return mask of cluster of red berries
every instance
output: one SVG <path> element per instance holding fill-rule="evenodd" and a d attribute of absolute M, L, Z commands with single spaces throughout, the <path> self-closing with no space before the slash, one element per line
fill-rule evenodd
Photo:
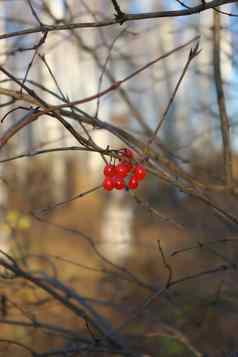
<path fill-rule="evenodd" d="M 106 191 L 110 191 L 114 189 L 120 190 L 125 189 L 129 189 L 133 190 L 137 188 L 140 181 L 144 179 L 146 175 L 146 170 L 142 164 L 137 164 L 133 165 L 132 161 L 134 156 L 132 150 L 127 148 L 119 150 L 119 155 L 120 157 L 118 165 L 112 164 L 107 164 L 104 168 L 104 175 L 105 177 L 103 182 L 103 186 Z"/>

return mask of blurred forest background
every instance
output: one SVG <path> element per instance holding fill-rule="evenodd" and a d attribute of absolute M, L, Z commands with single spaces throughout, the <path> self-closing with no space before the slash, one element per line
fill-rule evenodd
<path fill-rule="evenodd" d="M 238 6 L 236 1 L 165 0 L 0 0 L 0 108 L 2 121 L 0 129 L 0 356 L 142 356 L 183 357 L 198 356 L 225 357 L 238 356 L 238 288 L 237 284 L 238 232 L 237 180 L 238 176 L 237 136 L 238 86 Z M 104 191 L 102 187 L 104 161 L 118 160 L 118 150 L 129 146 L 134 152 L 136 161 L 145 163 L 148 174 L 138 190 Z"/>

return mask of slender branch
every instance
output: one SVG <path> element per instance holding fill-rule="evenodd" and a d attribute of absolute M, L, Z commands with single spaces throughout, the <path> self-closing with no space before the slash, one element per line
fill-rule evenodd
<path fill-rule="evenodd" d="M 118 0 L 111 0 L 114 8 L 116 12 L 118 15 L 122 14 L 121 8 L 120 7 L 117 1 Z"/>
<path fill-rule="evenodd" d="M 3 343 L 15 345 L 22 348 L 28 352 L 33 356 L 31 357 L 39 357 L 39 354 L 29 347 L 22 343 L 17 341 L 8 339 L 0 338 L 0 343 Z"/>
<path fill-rule="evenodd" d="M 140 287 L 146 289 L 150 291 L 154 291 L 155 289 L 154 285 L 148 283 L 139 278 L 125 267 L 123 265 L 119 265 L 113 262 L 108 258 L 101 253 L 96 244 L 93 238 L 92 238 L 78 229 L 72 229 L 45 219 L 33 213 L 32 212 L 32 217 L 39 221 L 43 223 L 61 230 L 68 233 L 68 234 L 72 234 L 80 237 L 88 243 L 89 245 L 93 250 L 97 257 L 98 257 L 105 263 L 112 268 L 116 269 L 118 271 L 122 274 L 124 274 L 124 279 L 128 281 L 133 282 L 139 286 Z"/>
<path fill-rule="evenodd" d="M 41 27 L 43 24 L 40 19 L 38 15 L 31 2 L 31 0 L 27 0 L 27 2 L 31 10 L 32 14 L 36 20 L 39 24 Z"/>
<path fill-rule="evenodd" d="M 161 118 L 155 130 L 148 143 L 149 146 L 154 140 L 162 126 L 165 120 L 171 106 L 174 100 L 176 95 L 185 75 L 186 74 L 190 64 L 195 57 L 200 53 L 199 47 L 199 43 L 197 43 L 194 49 L 191 49 L 187 60 L 182 73 L 176 85 L 171 97 Z"/>
<path fill-rule="evenodd" d="M 121 17 L 112 19 L 95 22 L 86 22 L 65 24 L 55 25 L 42 25 L 37 27 L 29 28 L 24 30 L 7 33 L 0 35 L 0 40 L 3 39 L 20 36 L 27 35 L 35 33 L 56 31 L 69 30 L 83 28 L 95 28 L 112 26 L 112 25 L 124 23 L 128 21 L 133 21 L 149 19 L 169 17 L 174 17 L 187 16 L 200 13 L 204 11 L 209 9 L 213 9 L 219 6 L 236 2 L 238 0 L 214 0 L 190 8 L 181 10 L 163 11 L 159 11 L 143 13 L 129 14 L 123 14 L 123 20 Z"/>
<path fill-rule="evenodd" d="M 47 323 L 36 320 L 30 322 L 23 320 L 16 320 L 0 319 L 0 325 L 2 324 L 15 326 L 19 326 L 32 328 L 45 330 L 50 331 L 57 333 L 62 334 L 71 338 L 76 338 L 81 341 L 85 343 L 89 343 L 90 341 L 91 340 L 78 334 L 73 331 L 57 325 L 47 324 Z"/>
<path fill-rule="evenodd" d="M 214 240 L 210 240 L 205 242 L 199 241 L 195 244 L 191 246 L 179 249 L 177 249 L 170 254 L 172 256 L 191 251 L 197 249 L 208 248 L 206 247 L 210 245 L 221 244 L 234 243 L 238 243 L 238 240 L 235 238 L 224 238 L 222 239 Z"/>
<path fill-rule="evenodd" d="M 1 158 L 0 163 L 3 163 L 12 161 L 17 160 L 23 158 L 31 158 L 39 155 L 52 153 L 53 152 L 72 151 L 90 151 L 90 149 L 88 148 L 76 146 L 71 146 L 69 147 L 58 147 L 50 149 L 46 149 L 38 150 L 30 152 L 26 152 L 2 159 Z"/>
<path fill-rule="evenodd" d="M 168 263 L 163 250 L 159 239 L 157 242 L 158 243 L 158 247 L 160 252 L 163 264 L 165 268 L 168 272 L 168 276 L 167 281 L 165 287 L 167 288 L 169 287 L 172 280 L 173 273 L 171 265 Z"/>
<path fill-rule="evenodd" d="M 86 191 L 82 192 L 81 193 L 74 196 L 69 199 L 68 199 L 64 201 L 58 202 L 50 206 L 43 208 L 37 209 L 37 213 L 47 213 L 52 210 L 56 208 L 61 207 L 65 205 L 83 197 L 90 194 L 95 192 L 102 188 L 102 185 L 98 185 L 98 186 L 92 188 Z"/>
<path fill-rule="evenodd" d="M 27 271 L 21 269 L 16 263 L 12 264 L 8 263 L 5 259 L 0 258 L 0 265 L 10 272 L 14 273 L 16 277 L 20 277 L 32 283 L 37 287 L 42 289 L 58 301 L 63 305 L 74 313 L 78 316 L 87 321 L 99 331 L 106 339 L 114 345 L 118 346 L 122 346 L 121 337 L 117 334 L 116 334 L 108 321 L 100 315 L 88 304 L 86 300 L 82 297 L 73 289 L 62 284 L 58 279 L 54 278 L 45 278 L 38 277 L 32 274 Z M 83 308 L 80 307 L 79 304 L 83 306 Z"/>
<path fill-rule="evenodd" d="M 124 23 L 124 19 L 125 13 L 123 12 L 122 11 L 117 1 L 118 0 L 111 0 L 116 13 L 115 16 L 115 18 L 119 24 L 123 24 Z"/>
<path fill-rule="evenodd" d="M 4 67 L 0 66 L 0 71 L 2 72 L 16 83 L 23 89 L 38 103 L 44 108 L 42 111 L 34 110 L 28 114 L 22 119 L 7 130 L 7 131 L 0 139 L 0 149 L 7 143 L 9 139 L 25 126 L 39 118 L 41 115 L 46 114 L 54 113 L 53 115 L 67 128 L 76 139 L 80 142 L 79 136 L 72 126 L 59 116 L 59 109 L 68 108 L 72 108 L 76 105 L 87 103 L 91 101 L 95 100 L 108 94 L 114 90 L 118 89 L 123 83 L 127 82 L 131 79 L 147 69 L 159 61 L 182 49 L 190 44 L 199 38 L 197 35 L 196 37 L 182 45 L 162 55 L 151 61 L 146 64 L 122 79 L 115 82 L 104 90 L 88 97 L 78 100 L 73 101 L 58 105 L 49 105 L 34 91 L 20 81 L 13 75 L 7 70 Z M 96 123 L 94 119 L 94 126 Z M 107 125 L 105 122 L 105 126 Z"/>
<path fill-rule="evenodd" d="M 229 118 L 227 112 L 224 92 L 223 88 L 221 68 L 221 31 L 220 14 L 214 11 L 213 16 L 214 25 L 213 30 L 213 58 L 214 74 L 214 78 L 216 90 L 217 100 L 219 111 L 220 123 L 222 136 L 223 146 L 223 157 L 224 167 L 225 181 L 227 186 L 231 186 L 233 181 L 232 172 L 232 153 L 230 131 L 230 125 Z"/>
<path fill-rule="evenodd" d="M 217 273 L 234 270 L 234 267 L 232 266 L 223 264 L 217 267 L 195 273 L 190 275 L 184 276 L 186 277 L 179 278 L 171 282 L 169 286 L 170 287 L 192 280 L 198 279 L 202 277 L 212 275 L 212 276 Z"/>
<path fill-rule="evenodd" d="M 175 220 L 170 217 L 165 215 L 160 212 L 156 208 L 152 207 L 152 205 L 143 198 L 142 200 L 138 195 L 130 191 L 130 194 L 138 205 L 140 205 L 145 209 L 149 211 L 149 212 L 153 214 L 161 220 L 161 222 L 166 222 L 173 225 L 178 229 L 181 229 L 179 230 L 186 228 L 181 224 L 177 223 Z"/>

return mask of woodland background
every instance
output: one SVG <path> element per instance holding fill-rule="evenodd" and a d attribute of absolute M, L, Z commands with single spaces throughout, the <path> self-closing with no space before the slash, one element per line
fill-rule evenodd
<path fill-rule="evenodd" d="M 139 356 L 188 357 L 192 356 L 233 357 L 238 355 L 237 330 L 238 326 L 237 249 L 238 215 L 237 195 L 238 159 L 237 155 L 238 23 L 238 1 L 106 0 L 1 0 L 0 5 L 0 109 L 1 113 L 0 140 L 0 356 Z M 118 159 L 118 150 L 126 147 L 133 149 L 136 162 L 143 162 L 148 173 L 140 189 L 106 192 L 102 188 L 104 162 Z"/>

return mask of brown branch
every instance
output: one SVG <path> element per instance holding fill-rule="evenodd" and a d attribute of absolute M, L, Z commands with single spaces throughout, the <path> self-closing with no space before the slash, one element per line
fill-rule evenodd
<path fill-rule="evenodd" d="M 122 79 L 115 82 L 111 85 L 102 91 L 88 97 L 78 100 L 73 101 L 58 105 L 48 105 L 35 91 L 31 89 L 19 80 L 12 74 L 7 70 L 4 67 L 0 66 L 0 71 L 2 72 L 20 86 L 20 88 L 25 90 L 32 98 L 44 108 L 42 111 L 38 111 L 31 113 L 25 117 L 13 126 L 9 128 L 7 132 L 0 139 L 0 149 L 4 146 L 13 135 L 18 131 L 33 121 L 39 118 L 41 115 L 46 114 L 55 116 L 71 133 L 81 144 L 79 137 L 82 139 L 82 136 L 79 136 L 73 127 L 62 118 L 60 118 L 59 109 L 68 108 L 72 108 L 76 105 L 87 103 L 94 100 L 104 96 L 117 89 L 124 83 L 130 80 L 159 61 L 182 49 L 194 41 L 198 39 L 198 35 L 196 37 L 182 45 L 177 47 L 163 55 L 147 63 L 146 64 Z M 90 142 L 84 139 L 84 144 L 88 144 Z M 25 97 L 20 95 L 20 98 L 22 99 Z M 108 125 L 105 122 L 104 126 Z M 94 119 L 94 126 L 96 123 Z M 92 144 L 91 140 L 90 144 Z"/>
<path fill-rule="evenodd" d="M 178 223 L 173 219 L 172 218 L 165 215 L 158 211 L 159 210 L 151 206 L 149 202 L 147 202 L 144 198 L 142 199 L 132 191 L 129 191 L 131 196 L 135 201 L 138 205 L 140 205 L 151 213 L 155 215 L 163 222 L 169 223 L 173 225 L 178 229 L 180 229 L 180 230 L 185 228 L 183 225 Z"/>
<path fill-rule="evenodd" d="M 66 100 L 66 98 L 60 86 L 56 77 L 53 72 L 53 71 L 50 66 L 46 59 L 45 55 L 38 54 L 39 57 L 45 66 L 48 71 L 50 75 L 50 76 L 54 82 L 56 87 L 57 88 L 59 93 L 61 96 L 61 100 L 67 101 Z"/>
<path fill-rule="evenodd" d="M 27 0 L 27 2 L 31 10 L 33 16 L 39 24 L 41 27 L 43 24 L 40 19 L 38 15 L 31 2 L 31 0 Z"/>
<path fill-rule="evenodd" d="M 193 353 L 195 357 L 205 357 L 203 353 L 202 353 L 195 347 L 187 336 L 178 329 L 174 327 L 164 323 L 159 322 L 159 329 L 158 327 L 159 332 L 149 332 L 146 336 L 146 337 L 151 338 L 161 336 L 165 336 L 176 339 L 184 345 Z"/>
<path fill-rule="evenodd" d="M 190 280 L 195 280 L 205 276 L 213 275 L 217 273 L 234 270 L 234 269 L 232 266 L 223 264 L 225 265 L 221 265 L 215 268 L 213 268 L 189 275 L 188 275 L 184 277 L 176 279 L 178 280 L 171 281 L 170 285 L 168 286 L 170 287 L 186 282 Z"/>
<path fill-rule="evenodd" d="M 35 150 L 30 152 L 25 152 L 9 157 L 2 159 L 0 159 L 0 163 L 3 163 L 12 161 L 17 160 L 23 158 L 31 158 L 40 155 L 48 154 L 53 152 L 72 151 L 94 151 L 87 148 L 86 148 L 78 146 L 73 146 L 67 147 L 61 146 L 63 147 L 57 147 L 50 149 Z"/>
<path fill-rule="evenodd" d="M 116 90 L 123 84 L 127 82 L 150 67 L 155 64 L 161 60 L 166 58 L 172 54 L 182 49 L 190 44 L 195 41 L 198 40 L 199 36 L 195 37 L 184 44 L 180 46 L 179 46 L 163 55 L 158 57 L 155 59 L 147 63 L 129 75 L 125 77 L 120 80 L 115 81 L 114 83 L 102 91 L 88 97 L 78 100 L 72 101 L 72 102 L 54 106 L 49 107 L 45 112 L 63 108 L 71 107 L 77 105 L 87 103 L 94 100 L 104 96 L 115 90 Z M 0 67 L 0 70 L 2 70 L 2 67 Z M 6 74 L 6 72 L 8 71 L 4 70 Z"/>
<path fill-rule="evenodd" d="M 220 272 L 229 271 L 233 268 L 227 265 L 220 265 L 218 267 L 202 271 L 174 280 L 168 280 L 166 285 L 162 288 L 160 289 L 158 288 L 156 292 L 150 295 L 145 301 L 142 306 L 141 306 L 134 311 L 129 318 L 128 318 L 121 324 L 117 330 L 121 332 L 123 330 L 133 321 L 139 318 L 150 305 L 157 299 L 163 295 L 172 287 L 190 280 L 194 280 L 204 276 L 207 276 L 215 274 Z M 165 264 L 168 265 L 167 268 L 169 271 L 169 279 L 171 278 L 172 270 L 169 266 L 165 260 Z"/>
<path fill-rule="evenodd" d="M 111 0 L 116 13 L 115 16 L 115 18 L 119 24 L 123 24 L 124 23 L 124 19 L 125 13 L 123 12 L 122 11 L 117 1 L 118 0 Z"/>
<path fill-rule="evenodd" d="M 116 12 L 118 15 L 122 14 L 122 12 L 118 3 L 117 0 L 111 0 L 114 8 Z"/>
<path fill-rule="evenodd" d="M 213 9 L 219 6 L 236 2 L 238 0 L 214 0 L 190 8 L 181 10 L 161 11 L 157 11 L 144 13 L 128 14 L 123 14 L 123 19 L 122 17 L 106 20 L 95 22 L 86 22 L 55 25 L 43 25 L 36 27 L 4 34 L 0 35 L 0 40 L 13 37 L 27 35 L 40 32 L 46 32 L 68 30 L 83 28 L 95 28 L 111 26 L 116 24 L 120 24 L 129 21 L 133 21 L 149 19 L 169 17 L 174 17 L 187 16 L 200 13 L 204 11 L 209 9 Z"/>
<path fill-rule="evenodd" d="M 223 239 L 214 240 L 210 240 L 205 242 L 199 241 L 195 244 L 191 246 L 184 248 L 179 249 L 174 251 L 170 254 L 170 256 L 174 256 L 183 253 L 188 252 L 193 250 L 205 248 L 210 245 L 221 244 L 234 243 L 238 243 L 238 239 L 234 238 L 221 238 Z"/>
<path fill-rule="evenodd" d="M 52 210 L 56 208 L 61 207 L 65 205 L 83 197 L 90 194 L 95 192 L 102 188 L 102 185 L 98 185 L 98 186 L 92 188 L 86 191 L 80 193 L 72 197 L 71 198 L 64 201 L 58 202 L 50 206 L 42 208 L 39 208 L 36 210 L 38 214 L 45 213 L 43 214 L 47 213 Z"/>
<path fill-rule="evenodd" d="M 221 68 L 221 31 L 220 14 L 214 11 L 213 16 L 213 20 L 214 24 L 213 31 L 213 55 L 214 77 L 215 85 L 216 89 L 217 101 L 218 106 L 223 145 L 223 157 L 224 167 L 225 181 L 227 185 L 231 187 L 233 182 L 232 171 L 232 153 L 230 131 L 230 125 L 229 118 L 227 112 L 224 92 L 223 87 Z"/>
<path fill-rule="evenodd" d="M 73 331 L 57 325 L 48 324 L 44 322 L 37 320 L 30 322 L 23 320 L 16 320 L 0 319 L 0 325 L 3 324 L 15 326 L 30 327 L 28 328 L 40 329 L 50 331 L 64 335 L 73 338 L 77 339 L 85 343 L 89 343 L 91 341 L 88 339 L 78 334 Z"/>
<path fill-rule="evenodd" d="M 32 213 L 32 217 L 40 222 L 56 228 L 61 230 L 67 233 L 68 234 L 72 234 L 80 237 L 88 243 L 89 245 L 93 250 L 97 257 L 98 257 L 105 263 L 112 268 L 116 269 L 118 271 L 123 274 L 124 274 L 124 279 L 128 281 L 133 282 L 139 286 L 140 287 L 146 289 L 150 291 L 155 291 L 155 287 L 153 285 L 146 282 L 137 277 L 137 276 L 127 269 L 122 265 L 119 265 L 113 262 L 108 258 L 103 255 L 98 248 L 93 238 L 92 238 L 78 229 L 74 229 L 66 227 L 60 224 L 55 223 L 47 220 L 42 217 Z"/>
<path fill-rule="evenodd" d="M 0 343 L 5 343 L 15 345 L 22 348 L 28 352 L 33 356 L 31 357 L 39 357 L 39 354 L 32 349 L 28 346 L 27 346 L 24 344 L 20 342 L 8 339 L 0 338 Z"/>
<path fill-rule="evenodd" d="M 39 50 L 41 46 L 45 43 L 47 36 L 48 32 L 44 33 L 42 37 L 39 41 L 34 47 L 33 45 L 34 51 L 34 53 L 31 60 L 28 65 L 22 82 L 24 84 L 26 81 L 29 73 L 32 67 Z M 21 87 L 21 91 L 22 89 L 24 87 Z"/>
<path fill-rule="evenodd" d="M 155 130 L 148 143 L 150 145 L 153 141 L 157 135 L 165 120 L 171 106 L 175 98 L 181 83 L 182 83 L 184 77 L 187 72 L 188 69 L 190 64 L 195 57 L 200 53 L 199 47 L 199 43 L 197 43 L 194 49 L 191 49 L 187 60 L 181 75 L 176 85 L 171 97 L 161 118 Z"/>
<path fill-rule="evenodd" d="M 61 283 L 58 279 L 46 277 L 42 278 L 34 275 L 27 271 L 21 269 L 19 265 L 17 265 L 15 261 L 14 264 L 8 262 L 4 259 L 0 258 L 0 266 L 4 267 L 8 271 L 15 275 L 15 277 L 22 278 L 32 283 L 37 287 L 45 291 L 55 299 L 78 316 L 85 320 L 86 320 L 110 342 L 114 345 L 121 346 L 121 339 L 119 335 L 114 333 L 114 331 L 107 320 L 101 316 L 88 304 L 86 300 L 82 297 L 73 289 Z M 80 307 L 79 304 L 83 306 L 83 308 Z"/>
<path fill-rule="evenodd" d="M 11 73 L 2 66 L 0 66 L 0 71 L 6 75 L 9 78 L 13 81 L 20 86 L 21 89 L 20 94 L 21 97 L 21 91 L 24 89 L 28 94 L 29 95 L 36 101 L 44 107 L 48 107 L 47 103 L 39 96 L 36 93 L 36 92 L 28 87 L 18 79 Z"/>
<path fill-rule="evenodd" d="M 29 124 L 33 122 L 37 119 L 42 115 L 42 111 L 39 111 L 37 107 L 36 109 L 30 109 L 28 113 L 18 120 L 18 122 L 13 125 L 6 130 L 4 134 L 0 137 L 0 149 L 8 142 L 10 138 L 14 136 L 17 132 Z"/>
<path fill-rule="evenodd" d="M 172 280 L 173 273 L 171 265 L 170 266 L 166 259 L 164 252 L 161 245 L 160 240 L 159 240 L 157 241 L 159 250 L 161 255 L 162 261 L 164 266 L 168 272 L 168 276 L 167 281 L 165 286 L 167 289 L 170 285 Z"/>

